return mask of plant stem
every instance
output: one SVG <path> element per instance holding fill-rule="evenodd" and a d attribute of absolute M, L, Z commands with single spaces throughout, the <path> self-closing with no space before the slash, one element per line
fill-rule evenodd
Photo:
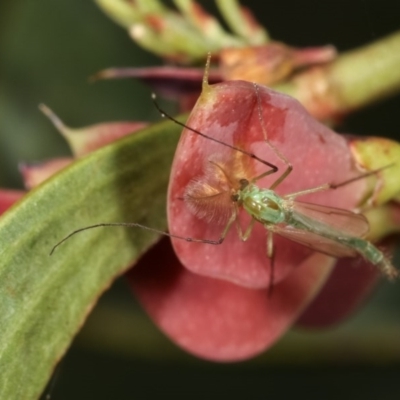
<path fill-rule="evenodd" d="M 277 85 L 273 88 L 295 97 L 318 119 L 327 119 L 345 114 L 397 93 L 400 89 L 400 31 L 366 46 L 342 54 L 334 61 L 325 65 L 312 68 L 296 75 L 292 79 L 285 83 Z"/>

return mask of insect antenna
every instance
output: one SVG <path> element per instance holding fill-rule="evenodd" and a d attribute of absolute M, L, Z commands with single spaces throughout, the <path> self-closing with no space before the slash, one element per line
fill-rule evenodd
<path fill-rule="evenodd" d="M 167 232 L 146 226 L 139 223 L 131 222 L 123 222 L 117 223 L 100 223 L 92 225 L 77 229 L 72 232 L 66 236 L 56 244 L 53 247 L 50 252 L 51 256 L 58 247 L 73 236 L 79 233 L 84 231 L 101 227 L 130 227 L 128 228 L 137 227 L 155 233 L 165 236 L 182 240 L 189 242 L 205 243 L 207 244 L 218 245 L 222 243 L 224 239 L 223 237 L 219 238 L 218 240 L 200 239 L 172 234 Z"/>
<path fill-rule="evenodd" d="M 161 116 L 166 118 L 188 130 L 196 134 L 209 140 L 217 143 L 242 153 L 254 159 L 271 168 L 274 172 L 278 172 L 278 167 L 275 165 L 267 161 L 262 159 L 253 153 L 247 151 L 215 138 L 204 133 L 183 123 L 169 114 L 161 108 L 157 101 L 157 97 L 155 93 L 152 93 L 151 97 L 155 106 L 159 112 Z"/>

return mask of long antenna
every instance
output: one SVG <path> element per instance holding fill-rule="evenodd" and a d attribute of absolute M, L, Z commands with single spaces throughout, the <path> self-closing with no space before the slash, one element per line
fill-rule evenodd
<path fill-rule="evenodd" d="M 254 159 L 271 168 L 276 172 L 278 171 L 278 167 L 275 165 L 267 161 L 260 158 L 255 154 L 239 148 L 222 141 L 206 134 L 181 122 L 163 110 L 159 105 L 156 100 L 157 97 L 155 93 L 152 93 L 151 97 L 155 106 L 159 112 L 161 116 L 167 118 L 173 122 L 194 133 L 207 139 L 242 153 Z"/>
<path fill-rule="evenodd" d="M 67 240 L 78 233 L 91 229 L 102 227 L 137 227 L 162 235 L 187 241 L 187 242 L 208 243 L 206 244 L 218 245 L 223 242 L 224 238 L 222 237 L 217 240 L 200 239 L 182 236 L 173 234 L 143 225 L 138 223 L 132 222 L 123 222 L 119 223 L 100 223 L 88 226 L 75 230 L 65 237 L 54 246 L 49 253 L 51 256 L 58 247 Z"/>

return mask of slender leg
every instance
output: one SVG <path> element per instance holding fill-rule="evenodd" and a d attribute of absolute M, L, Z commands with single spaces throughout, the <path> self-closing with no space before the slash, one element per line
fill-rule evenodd
<path fill-rule="evenodd" d="M 208 160 L 209 163 L 213 165 L 221 171 L 225 177 L 228 183 L 229 182 L 232 188 L 234 185 L 230 178 L 226 173 L 223 167 L 221 167 L 218 163 L 211 160 Z M 254 182 L 268 175 L 275 173 L 278 170 L 274 169 L 271 169 L 252 179 L 252 182 Z"/>
<path fill-rule="evenodd" d="M 363 174 L 358 176 L 336 184 L 328 183 L 312 188 L 293 193 L 283 196 L 284 198 L 288 199 L 293 199 L 297 197 L 316 192 L 323 191 L 330 189 L 336 189 L 345 186 L 354 182 L 358 180 L 363 179 L 376 174 L 381 171 L 393 165 L 391 164 L 380 168 Z"/>
<path fill-rule="evenodd" d="M 255 183 L 256 182 L 262 178 L 269 175 L 273 173 L 276 173 L 276 170 L 270 170 L 268 171 L 267 171 L 251 179 L 251 182 Z"/>
<path fill-rule="evenodd" d="M 237 228 L 238 234 L 241 240 L 243 241 L 247 241 L 250 236 L 254 226 L 256 220 L 253 217 L 251 220 L 248 226 L 244 232 L 237 217 L 236 222 L 237 220 Z"/>
<path fill-rule="evenodd" d="M 238 216 L 237 211 L 235 211 L 230 218 L 219 239 L 213 243 L 211 244 L 221 244 L 225 238 L 230 229 L 231 226 L 234 221 L 238 219 Z M 201 241 L 200 239 L 199 241 Z"/>
<path fill-rule="evenodd" d="M 323 191 L 334 188 L 333 186 L 329 184 L 325 184 L 314 188 L 307 189 L 300 191 L 296 192 L 283 196 L 286 199 L 293 199 L 299 196 L 303 196 L 304 195 L 321 191 Z"/>
<path fill-rule="evenodd" d="M 267 252 L 267 256 L 270 260 L 270 277 L 268 289 L 268 296 L 270 297 L 272 294 L 274 281 L 275 265 L 275 257 L 273 239 L 273 230 L 267 229 L 267 244 L 266 248 Z M 248 226 L 244 232 L 243 231 L 240 225 L 238 218 L 236 219 L 237 223 L 238 233 L 241 240 L 245 241 L 249 238 L 254 226 L 256 219 L 252 218 Z"/>

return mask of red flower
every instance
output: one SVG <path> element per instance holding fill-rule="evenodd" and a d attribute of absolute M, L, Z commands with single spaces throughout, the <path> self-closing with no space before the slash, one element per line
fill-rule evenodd
<path fill-rule="evenodd" d="M 134 290 L 153 319 L 174 341 L 187 350 L 201 357 L 222 361 L 240 360 L 256 355 L 270 346 L 299 318 L 303 326 L 323 326 L 337 322 L 350 312 L 369 292 L 378 277 L 376 271 L 362 259 L 343 259 L 338 261 L 281 237 L 275 235 L 276 254 L 274 282 L 270 282 L 270 262 L 266 256 L 266 229 L 258 223 L 247 242 L 241 242 L 233 226 L 222 245 L 216 246 L 173 239 L 173 248 L 164 240 L 145 256 L 129 275 Z M 327 183 L 338 183 L 359 175 L 346 140 L 312 118 L 296 100 L 264 88 L 259 88 L 263 124 L 269 141 L 293 164 L 293 172 L 277 188 L 278 194 L 288 194 Z M 183 199 L 187 186 L 196 179 L 201 181 L 211 179 L 210 185 L 222 185 L 218 178 L 207 172 L 210 160 L 227 166 L 227 172 L 234 174 L 245 173 L 247 178 L 257 176 L 266 170 L 266 166 L 256 160 L 185 129 L 177 149 L 171 174 L 168 202 L 169 228 L 172 234 L 194 238 L 219 239 L 227 218 L 207 220 L 199 218 Z M 258 112 L 257 96 L 253 84 L 241 81 L 229 81 L 205 88 L 186 125 L 223 142 L 241 148 L 277 165 L 281 174 L 285 167 L 282 162 L 265 142 Z M 361 179 L 341 188 L 307 195 L 302 200 L 351 210 L 360 203 L 367 191 L 367 179 Z M 268 187 L 276 178 L 275 173 L 256 182 L 263 187 Z M 246 226 L 246 216 L 241 215 L 242 226 Z M 335 263 L 338 269 L 329 278 Z M 273 287 L 272 296 L 267 295 L 272 283 Z M 216 211 L 223 212 L 223 207 Z"/>

